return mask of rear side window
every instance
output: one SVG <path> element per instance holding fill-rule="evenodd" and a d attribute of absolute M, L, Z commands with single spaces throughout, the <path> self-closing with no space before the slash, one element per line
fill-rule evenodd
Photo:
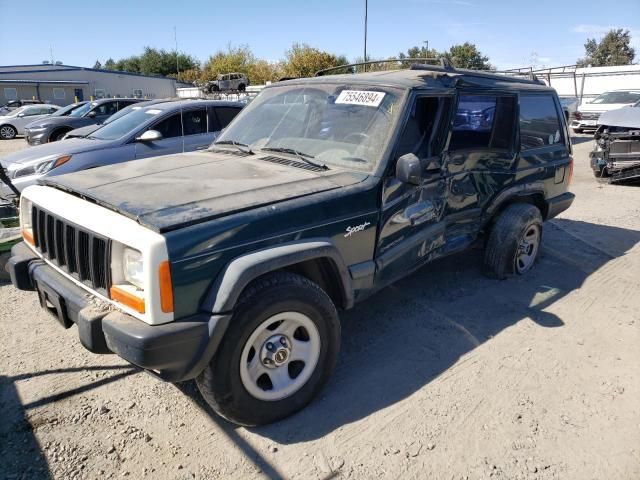
<path fill-rule="evenodd" d="M 564 144 L 561 125 L 554 99 L 552 95 L 520 95 L 520 128 L 521 150 L 527 150 L 544 147 L 557 144 Z"/>
<path fill-rule="evenodd" d="M 179 113 L 171 116 L 161 121 L 153 127 L 150 128 L 156 130 L 162 134 L 163 138 L 169 138 L 178 137 L 182 135 L 182 128 L 180 115 Z"/>
<path fill-rule="evenodd" d="M 192 110 L 184 112 L 183 118 L 184 134 L 185 136 L 206 133 L 207 131 L 207 124 L 206 113 L 205 109 L 199 109 L 197 110 Z"/>
<path fill-rule="evenodd" d="M 240 111 L 240 108 L 228 107 L 216 107 L 215 109 L 218 121 L 218 129 L 220 130 L 226 127 Z"/>
<path fill-rule="evenodd" d="M 515 112 L 515 97 L 496 95 L 460 95 L 454 119 L 449 151 L 469 149 L 490 149 L 509 150 L 513 143 Z"/>

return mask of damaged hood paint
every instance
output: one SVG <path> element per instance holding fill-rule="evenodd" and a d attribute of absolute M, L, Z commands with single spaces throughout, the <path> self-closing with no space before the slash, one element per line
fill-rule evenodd
<path fill-rule="evenodd" d="M 604 113 L 599 117 L 598 124 L 609 126 L 612 126 L 635 129 L 636 128 L 640 129 L 640 107 L 626 107 Z"/>
<path fill-rule="evenodd" d="M 358 183 L 367 178 L 368 174 L 343 171 L 338 169 L 318 172 L 263 160 L 267 155 L 256 154 L 248 157 L 240 157 L 231 153 L 197 152 L 140 160 L 53 177 L 45 177 L 40 183 L 64 190 L 88 199 L 136 220 L 141 224 L 156 231 L 164 232 L 248 209 L 276 203 Z"/>

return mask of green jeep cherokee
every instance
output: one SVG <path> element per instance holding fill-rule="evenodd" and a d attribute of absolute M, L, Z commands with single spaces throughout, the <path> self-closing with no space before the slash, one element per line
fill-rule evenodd
<path fill-rule="evenodd" d="M 533 266 L 540 248 L 543 221 L 569 208 L 575 196 L 566 191 L 572 175 L 571 147 L 562 108 L 555 91 L 537 81 L 443 67 L 415 66 L 407 70 L 294 79 L 269 86 L 234 120 L 208 151 L 159 157 L 55 177 L 24 190 L 21 202 L 21 224 L 24 241 L 14 247 L 7 267 L 16 288 L 37 291 L 42 305 L 67 328 L 76 324 L 81 343 L 94 353 L 113 353 L 171 383 L 195 378 L 203 397 L 221 416 L 243 425 L 265 424 L 293 414 L 312 400 L 330 376 L 338 357 L 341 333 L 338 310 L 344 310 L 430 261 L 462 250 L 482 238 L 487 270 L 498 279 L 525 273 Z"/>

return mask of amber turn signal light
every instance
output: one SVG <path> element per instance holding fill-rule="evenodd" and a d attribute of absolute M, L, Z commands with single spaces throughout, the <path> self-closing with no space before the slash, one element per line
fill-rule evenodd
<path fill-rule="evenodd" d="M 145 305 L 144 298 L 139 297 L 116 285 L 111 287 L 110 292 L 111 299 L 131 308 L 139 313 L 145 313 Z"/>
<path fill-rule="evenodd" d="M 33 246 L 35 246 L 35 244 L 33 236 L 31 229 L 23 229 L 22 232 L 23 239 L 29 244 Z"/>
<path fill-rule="evenodd" d="M 160 264 L 159 271 L 159 280 L 160 294 L 161 308 L 164 313 L 172 313 L 174 309 L 173 291 L 170 264 L 167 260 Z"/>

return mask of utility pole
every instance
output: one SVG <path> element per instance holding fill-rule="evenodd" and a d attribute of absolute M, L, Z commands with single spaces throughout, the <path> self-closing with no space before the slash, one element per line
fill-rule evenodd
<path fill-rule="evenodd" d="M 366 62 L 367 60 L 367 31 L 368 9 L 368 0 L 365 0 L 365 5 L 364 26 L 364 60 L 362 61 Z M 366 66 L 366 64 L 362 67 L 364 67 L 364 71 L 366 71 L 367 64 Z"/>
<path fill-rule="evenodd" d="M 429 42 L 430 41 L 426 40 L 422 42 L 425 44 L 426 44 L 426 51 L 428 55 L 429 52 Z"/>
<path fill-rule="evenodd" d="M 177 31 L 175 25 L 174 28 L 174 41 L 175 47 L 176 63 L 176 67 L 177 73 L 176 78 L 179 82 L 179 65 L 178 52 L 177 35 Z"/>

